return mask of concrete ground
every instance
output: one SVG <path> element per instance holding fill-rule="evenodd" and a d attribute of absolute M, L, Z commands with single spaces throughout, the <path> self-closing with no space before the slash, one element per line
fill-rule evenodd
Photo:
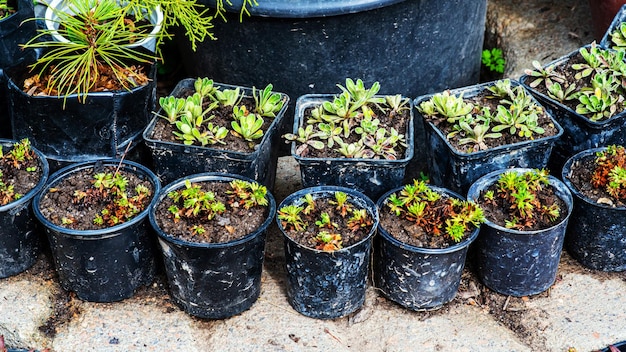
<path fill-rule="evenodd" d="M 193 318 L 171 303 L 164 277 L 160 275 L 151 286 L 141 289 L 133 298 L 114 303 L 91 303 L 81 301 L 60 288 L 49 255 L 43 254 L 34 267 L 19 275 L 0 280 L 0 331 L 9 347 L 42 349 L 49 348 L 55 351 L 387 351 L 541 351 L 566 352 L 570 347 L 580 351 L 591 351 L 626 339 L 626 274 L 597 272 L 585 269 L 563 252 L 556 283 L 546 292 L 535 296 L 518 298 L 499 295 L 480 285 L 468 263 L 457 297 L 442 309 L 429 312 L 409 311 L 383 298 L 373 287 L 369 287 L 364 307 L 348 317 L 334 320 L 317 320 L 305 317 L 293 310 L 286 300 L 284 262 L 282 241 L 274 224 L 268 236 L 261 296 L 250 310 L 229 319 L 210 321 Z M 572 51 L 592 40 L 590 17 L 587 0 L 558 1 L 554 0 L 490 0 L 489 6 L 487 43 L 504 49 L 508 62 L 506 76 L 516 78 L 535 60 L 546 62 Z M 279 163 L 275 195 L 278 201 L 300 187 L 298 167 L 291 157 L 281 157 Z"/>

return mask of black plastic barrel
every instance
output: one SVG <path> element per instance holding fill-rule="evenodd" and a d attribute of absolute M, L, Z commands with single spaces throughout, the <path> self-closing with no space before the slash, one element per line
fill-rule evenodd
<path fill-rule="evenodd" d="M 150 222 L 159 237 L 160 248 L 162 253 L 170 291 L 174 302 L 189 314 L 205 319 L 224 319 L 240 313 L 250 308 L 259 297 L 261 289 L 261 278 L 264 256 L 265 240 L 268 227 L 272 222 L 276 212 L 276 204 L 272 195 L 268 192 L 269 205 L 267 218 L 259 228 L 237 240 L 224 243 L 202 243 L 186 241 L 165 233 L 158 225 L 155 212 L 156 207 L 171 191 L 184 187 L 185 180 L 195 183 L 210 182 L 229 182 L 236 179 L 252 182 L 252 179 L 238 175 L 219 173 L 200 173 L 181 178 L 164 187 L 157 197 L 156 203 L 149 215 Z"/>
<path fill-rule="evenodd" d="M 378 234 L 374 240 L 374 278 L 375 286 L 382 292 L 384 296 L 402 306 L 416 311 L 436 309 L 451 301 L 456 295 L 460 282 L 470 244 L 474 242 L 478 236 L 479 228 L 475 228 L 464 240 L 452 246 L 445 248 L 425 248 L 417 247 L 401 242 L 395 238 L 379 223 Z M 386 193 L 377 201 L 378 210 L 386 209 L 386 200 L 391 194 L 402 190 L 403 186 Z M 434 186 L 428 186 L 433 190 L 451 197 L 463 200 L 462 196 L 446 189 Z"/>
<path fill-rule="evenodd" d="M 562 179 L 574 196 L 574 206 L 572 216 L 569 223 L 565 240 L 565 248 L 577 261 L 586 267 L 596 270 L 609 271 L 626 271 L 626 206 L 615 206 L 599 203 L 587 197 L 571 182 L 570 177 L 579 163 L 586 159 L 595 159 L 597 152 L 604 151 L 605 147 L 586 150 L 578 153 L 566 161 L 562 171 Z"/>
<path fill-rule="evenodd" d="M 281 223 L 277 218 L 278 227 L 283 235 L 287 277 L 287 297 L 290 304 L 294 309 L 305 316 L 321 319 L 332 319 L 344 316 L 354 312 L 362 306 L 365 300 L 368 272 L 372 247 L 372 238 L 376 232 L 378 221 L 378 213 L 375 203 L 362 193 L 344 187 L 330 186 L 321 186 L 301 189 L 287 196 L 278 207 L 278 210 L 287 205 L 301 205 L 306 194 L 311 194 L 314 199 L 333 197 L 337 190 L 348 194 L 349 202 L 360 208 L 365 208 L 374 221 L 374 225 L 368 235 L 353 245 L 331 252 L 327 252 L 304 246 L 296 242 L 285 233 Z"/>
<path fill-rule="evenodd" d="M 515 296 L 526 296 L 540 293 L 548 289 L 555 281 L 564 241 L 566 228 L 573 208 L 572 196 L 565 184 L 553 176 L 549 176 L 551 186 L 555 189 L 556 194 L 567 204 L 566 215 L 561 222 L 547 229 L 532 231 L 523 231 L 505 228 L 494 223 L 488 219 L 481 227 L 476 244 L 476 264 L 478 276 L 486 286 L 501 294 Z M 505 171 L 525 172 L 531 169 L 514 168 L 494 171 L 478 179 L 469 189 L 467 199 L 477 201 L 481 193 L 498 180 L 501 173 Z"/>
<path fill-rule="evenodd" d="M 40 253 L 41 243 L 42 237 L 39 231 L 36 220 L 32 214 L 31 204 L 33 199 L 43 188 L 47 180 L 49 171 L 48 163 L 41 152 L 33 148 L 34 151 L 39 159 L 41 176 L 35 187 L 18 199 L 0 207 L 0 278 L 8 277 L 22 272 L 32 266 L 36 261 Z M 11 148 L 16 141 L 0 139 L 0 144 L 4 148 Z"/>
<path fill-rule="evenodd" d="M 78 171 L 93 168 L 96 162 L 84 162 L 70 165 L 54 173 L 42 191 L 36 195 L 33 201 L 34 214 L 45 228 L 61 286 L 66 290 L 75 292 L 78 298 L 86 301 L 103 302 L 118 301 L 132 296 L 139 287 L 148 284 L 153 280 L 156 268 L 155 261 L 156 242 L 147 220 L 150 205 L 132 219 L 124 223 L 115 226 L 97 230 L 73 230 L 56 225 L 47 219 L 40 211 L 41 198 L 65 178 Z M 160 181 L 148 168 L 134 162 L 124 161 L 121 168 L 127 171 L 134 172 L 151 182 L 153 189 L 153 203 L 160 188 Z M 103 160 L 101 165 L 118 167 L 120 160 Z"/>

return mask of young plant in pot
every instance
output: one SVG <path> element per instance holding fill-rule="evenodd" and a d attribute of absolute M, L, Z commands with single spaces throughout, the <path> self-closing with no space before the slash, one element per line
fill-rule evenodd
<path fill-rule="evenodd" d="M 187 79 L 180 81 L 170 95 L 159 99 L 160 109 L 143 133 L 144 140 L 149 149 L 155 173 L 166 183 L 187 175 L 204 172 L 220 172 L 238 174 L 255 180 L 272 189 L 274 183 L 278 153 L 278 135 L 289 99 L 285 94 L 272 91 L 273 86 L 269 84 L 263 89 L 250 88 L 217 83 L 207 78 Z"/>
<path fill-rule="evenodd" d="M 563 136 L 557 141 L 550 160 L 550 169 L 560 170 L 567 159 L 580 151 L 609 145 L 626 143 L 626 118 L 624 97 L 626 93 L 626 89 L 622 80 L 622 74 L 626 68 L 624 60 L 624 51 L 617 51 L 602 48 L 592 43 L 543 66 L 538 62 L 533 62 L 533 70 L 527 70 L 520 80 L 554 117 L 564 129 Z"/>
<path fill-rule="evenodd" d="M 40 252 L 41 239 L 36 220 L 32 215 L 31 204 L 33 199 L 42 189 L 46 182 L 49 170 L 47 161 L 41 152 L 32 147 L 27 139 L 19 141 L 0 139 L 0 279 L 23 272 L 34 264 Z"/>
<path fill-rule="evenodd" d="M 620 6 L 620 10 L 615 13 L 611 23 L 606 30 L 600 42 L 600 46 L 604 48 L 608 48 L 616 50 L 622 50 L 626 48 L 626 6 Z"/>
<path fill-rule="evenodd" d="M 477 242 L 476 260 L 478 276 L 486 286 L 501 294 L 516 296 L 526 296 L 540 293 L 548 289 L 555 281 L 567 225 L 573 206 L 572 195 L 564 183 L 549 174 L 546 169 L 513 168 L 494 171 L 478 179 L 468 190 L 468 199 L 477 202 L 484 212 L 487 221 L 482 225 Z"/>
<path fill-rule="evenodd" d="M 155 242 L 149 231 L 147 219 L 149 208 L 160 188 L 160 181 L 150 170 L 139 164 L 127 160 L 109 159 L 72 164 L 61 169 L 53 174 L 41 192 L 36 195 L 33 201 L 34 214 L 46 231 L 61 286 L 66 290 L 75 292 L 78 298 L 88 301 L 105 302 L 118 301 L 132 296 L 137 288 L 153 281 L 155 269 Z"/>
<path fill-rule="evenodd" d="M 331 319 L 341 317 L 352 313 L 361 307 L 365 301 L 366 285 L 373 237 L 378 223 L 378 211 L 374 202 L 362 193 L 349 188 L 334 186 L 318 186 L 299 190 L 286 197 L 279 205 L 276 220 L 284 239 L 287 280 L 287 293 L 288 301 L 295 310 L 306 316 L 322 319 Z"/>
<path fill-rule="evenodd" d="M 187 313 L 201 318 L 222 319 L 238 314 L 250 308 L 259 296 L 260 291 L 266 232 L 276 213 L 276 205 L 273 197 L 266 187 L 249 178 L 238 175 L 219 173 L 201 173 L 182 178 L 173 182 L 161 190 L 155 205 L 150 212 L 150 222 L 157 233 L 168 279 L 170 291 L 175 302 Z"/>
<path fill-rule="evenodd" d="M 403 306 L 413 310 L 427 310 L 439 308 L 454 298 L 459 287 L 467 253 L 470 245 L 477 237 L 481 223 L 485 220 L 482 210 L 476 203 L 466 200 L 461 196 L 444 188 L 429 185 L 420 180 L 414 180 L 413 183 L 391 190 L 381 197 L 378 202 L 380 220 L 378 230 L 379 236 L 375 239 L 374 262 L 374 276 L 375 284 L 387 298 Z"/>
<path fill-rule="evenodd" d="M 528 91 L 516 81 L 508 79 L 495 81 L 418 97 L 414 101 L 424 126 L 426 141 L 426 153 L 429 175 L 433 183 L 459 193 L 465 193 L 472 183 L 482 176 L 492 171 L 509 167 L 522 167 L 541 168 L 546 167 L 552 148 L 564 131 Z"/>
<path fill-rule="evenodd" d="M 121 156 L 129 144 L 136 147 L 156 105 L 156 62 L 160 57 L 160 46 L 177 25 L 183 26 L 192 45 L 210 35 L 212 17 L 196 1 L 178 1 L 134 0 L 121 2 L 114 0 L 58 0 L 51 3 L 46 10 L 46 27 L 22 47 L 40 51 L 41 55 L 33 62 L 19 66 L 7 73 L 9 80 L 9 104 L 14 136 L 26 137 L 50 159 L 58 160 L 60 165 L 64 163 Z"/>
<path fill-rule="evenodd" d="M 568 159 L 562 171 L 562 179 L 574 196 L 574 210 L 569 225 L 565 242 L 565 247 L 571 255 L 583 265 L 594 270 L 611 271 L 621 271 L 626 270 L 626 245 L 623 240 L 626 233 L 626 149 L 620 145 L 609 145 L 609 146 L 582 151 Z"/>
<path fill-rule="evenodd" d="M 413 156 L 414 144 L 412 101 L 399 95 L 377 95 L 381 85 L 376 82 L 368 89 L 360 78 L 355 82 L 348 77 L 344 86 L 338 85 L 342 92 L 338 94 L 309 94 L 299 97 L 296 102 L 293 132 L 283 135 L 287 143 L 291 143 L 291 154 L 300 166 L 302 183 L 304 187 L 323 185 L 335 185 L 357 189 L 372 199 L 376 199 L 387 190 L 401 185 L 405 177 L 407 166 Z"/>

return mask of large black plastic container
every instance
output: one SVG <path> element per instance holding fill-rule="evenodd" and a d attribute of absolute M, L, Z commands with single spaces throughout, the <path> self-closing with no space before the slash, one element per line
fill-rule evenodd
<path fill-rule="evenodd" d="M 594 270 L 611 271 L 626 271 L 626 207 L 621 206 L 615 207 L 592 200 L 582 194 L 570 180 L 572 173 L 579 163 L 586 159 L 595 159 L 596 153 L 605 150 L 605 147 L 581 151 L 567 160 L 562 170 L 562 180 L 574 196 L 574 206 L 572 216 L 569 223 L 565 240 L 565 247 L 572 256 L 583 265 Z"/>
<path fill-rule="evenodd" d="M 96 163 L 116 167 L 120 164 L 119 160 L 110 159 L 96 162 L 87 162 L 72 164 L 52 174 L 44 188 L 33 200 L 33 210 L 36 217 L 45 228 L 61 286 L 66 290 L 75 292 L 78 298 L 88 301 L 101 302 L 112 302 L 131 297 L 140 286 L 148 284 L 153 280 L 156 268 L 155 261 L 156 243 L 147 220 L 150 205 L 130 221 L 111 227 L 98 230 L 75 230 L 61 227 L 50 222 L 40 211 L 40 200 L 54 187 L 65 178 L 80 170 L 93 168 Z M 148 169 L 142 165 L 129 161 L 125 161 L 120 165 L 123 170 L 134 172 L 151 182 L 154 194 L 160 191 L 160 183 L 157 177 Z M 153 196 L 152 205 L 157 197 Z"/>
<path fill-rule="evenodd" d="M 456 192 L 464 194 L 474 181 L 492 171 L 512 167 L 535 168 L 543 168 L 547 166 L 553 147 L 561 137 L 564 129 L 554 120 L 549 112 L 548 113 L 558 131 L 557 135 L 545 137 L 537 136 L 536 139 L 470 153 L 464 153 L 459 151 L 450 143 L 446 137 L 433 123 L 428 121 L 418 112 L 415 120 L 415 124 L 423 124 L 425 132 L 426 142 L 425 150 L 429 174 L 432 184 L 441 186 Z M 451 94 L 458 96 L 462 94 L 466 98 L 478 95 L 494 82 L 480 84 L 451 90 Z M 423 102 L 431 99 L 434 94 L 417 97 L 414 102 L 416 109 Z M 511 87 L 519 86 L 519 82 L 511 80 Z"/>
<path fill-rule="evenodd" d="M 607 146 L 613 144 L 626 145 L 626 112 L 619 113 L 606 120 L 598 121 L 593 121 L 555 100 L 528 86 L 534 79 L 527 75 L 521 75 L 520 81 L 539 101 L 560 125 L 564 131 L 562 136 L 556 142 L 549 161 L 549 169 L 554 170 L 561 170 L 566 160 L 578 152 L 589 149 Z M 570 53 L 543 66 L 545 67 L 565 65 L 571 58 L 579 54 L 579 49 Z M 584 46 L 589 50 L 589 46 Z"/>
<path fill-rule="evenodd" d="M 439 308 L 453 299 L 457 293 L 470 244 L 478 237 L 479 227 L 461 242 L 451 247 L 440 249 L 415 247 L 402 242 L 395 238 L 379 223 L 378 234 L 374 240 L 374 278 L 375 286 L 389 299 L 407 308 L 414 310 L 429 310 Z M 404 187 L 400 187 L 386 193 L 377 201 L 378 210 L 386 209 L 386 199 L 393 193 L 399 191 Z M 465 198 L 458 194 L 437 186 L 429 186 L 435 191 L 462 200 Z"/>
<path fill-rule="evenodd" d="M 188 145 L 155 139 L 153 133 L 156 123 L 161 117 L 155 116 L 143 133 L 144 142 L 150 152 L 153 168 L 158 177 L 165 183 L 169 183 L 181 177 L 204 172 L 217 172 L 237 174 L 250 178 L 272 189 L 274 184 L 279 150 L 277 145 L 280 141 L 280 129 L 289 100 L 287 95 L 280 93 L 284 103 L 283 108 L 279 111 L 254 151 L 249 153 L 217 149 L 206 146 Z M 196 79 L 188 78 L 179 82 L 170 95 L 177 97 L 183 97 L 186 93 L 194 91 L 194 83 Z M 213 83 L 223 89 L 231 89 L 240 88 L 243 94 L 248 97 L 252 97 L 252 89 L 247 87 L 240 87 L 219 83 Z"/>
<path fill-rule="evenodd" d="M 376 232 L 378 221 L 378 211 L 374 202 L 362 193 L 344 187 L 330 186 L 320 186 L 302 189 L 295 192 L 286 197 L 279 205 L 278 210 L 287 205 L 302 205 L 305 194 L 311 194 L 314 199 L 333 197 L 336 191 L 347 193 L 349 201 L 361 208 L 365 208 L 374 221 L 374 225 L 368 235 L 360 241 L 352 245 L 333 252 L 327 252 L 304 246 L 296 242 L 285 233 L 281 223 L 277 218 L 278 227 L 283 234 L 287 277 L 287 297 L 289 302 L 294 309 L 305 316 L 321 319 L 331 319 L 341 317 L 352 313 L 361 307 L 365 300 L 368 272 L 372 247 L 372 238 Z"/>
<path fill-rule="evenodd" d="M 150 223 L 158 235 L 171 295 L 175 303 L 187 313 L 201 318 L 220 319 L 227 318 L 240 313 L 250 308 L 260 295 L 266 233 L 276 213 L 276 203 L 269 191 L 267 195 L 269 202 L 267 218 L 259 228 L 237 240 L 225 243 L 201 243 L 185 241 L 164 232 L 157 224 L 155 212 L 156 207 L 171 191 L 184 187 L 185 180 L 195 183 L 210 182 L 229 182 L 235 179 L 253 181 L 249 178 L 231 174 L 217 173 L 200 173 L 176 180 L 162 189 L 149 215 Z"/>
<path fill-rule="evenodd" d="M 554 283 L 561 255 L 566 229 L 573 207 L 572 195 L 563 182 L 553 176 L 549 176 L 550 185 L 554 187 L 557 195 L 567 204 L 567 214 L 561 222 L 547 229 L 534 231 L 520 231 L 499 226 L 488 219 L 481 227 L 476 244 L 476 265 L 479 278 L 487 286 L 500 294 L 515 296 L 526 296 L 540 293 L 546 290 Z M 523 168 L 515 168 L 494 171 L 478 179 L 469 189 L 467 199 L 477 201 L 481 193 L 497 180 L 501 173 L 510 170 L 521 173 L 531 170 Z"/>
<path fill-rule="evenodd" d="M 296 142 L 291 142 L 291 153 L 300 167 L 301 179 L 303 187 L 311 187 L 323 185 L 333 185 L 351 188 L 362 192 L 372 199 L 378 199 L 382 194 L 391 189 L 400 186 L 405 178 L 408 166 L 414 154 L 415 143 L 413 117 L 413 109 L 411 104 L 410 109 L 411 117 L 404 132 L 407 146 L 404 155 L 395 160 L 354 158 L 320 158 L 302 157 L 296 153 Z M 296 111 L 293 126 L 293 133 L 297 135 L 299 127 L 303 127 L 305 110 L 319 105 L 326 101 L 331 101 L 337 95 L 327 94 L 308 94 L 298 98 L 296 104 Z"/>
<path fill-rule="evenodd" d="M 22 272 L 32 266 L 36 261 L 40 253 L 41 241 L 41 235 L 37 226 L 37 222 L 32 213 L 31 203 L 33 199 L 43 188 L 47 180 L 49 171 L 48 163 L 42 153 L 34 148 L 32 148 L 38 157 L 40 162 L 40 167 L 41 177 L 37 183 L 32 189 L 17 200 L 0 207 L 0 278 L 8 277 Z M 3 148 L 4 152 L 7 152 L 7 148 L 11 148 L 16 141 L 3 139 L 0 139 L 0 144 Z"/>
<path fill-rule="evenodd" d="M 22 91 L 20 83 L 26 73 L 24 66 L 5 71 L 8 81 L 9 109 L 12 126 L 12 132 L 15 139 L 29 138 L 32 144 L 46 155 L 50 162 L 57 162 L 63 166 L 73 162 L 80 162 L 98 159 L 116 158 L 121 156 L 130 144 L 132 149 L 141 143 L 141 135 L 151 117 L 151 112 L 155 110 L 156 96 L 156 65 L 152 65 L 148 70 L 151 81 L 146 85 L 127 91 L 89 93 L 85 102 L 80 102 L 77 95 L 70 95 L 66 97 L 52 96 L 31 96 Z"/>

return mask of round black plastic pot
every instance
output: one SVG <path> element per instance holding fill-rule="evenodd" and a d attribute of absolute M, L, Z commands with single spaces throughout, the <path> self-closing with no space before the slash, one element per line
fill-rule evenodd
<path fill-rule="evenodd" d="M 301 180 L 303 187 L 311 187 L 325 185 L 333 185 L 351 188 L 361 192 L 372 199 L 378 199 L 384 192 L 401 185 L 406 175 L 408 166 L 414 154 L 414 138 L 413 109 L 410 105 L 411 117 L 404 132 L 407 146 L 404 155 L 395 160 L 352 158 L 319 158 L 303 157 L 297 154 L 295 141 L 291 143 L 291 154 L 300 166 Z M 327 94 L 309 94 L 298 98 L 296 105 L 296 112 L 293 125 L 293 133 L 297 135 L 299 127 L 303 127 L 304 113 L 306 109 L 320 105 L 322 102 L 332 100 L 335 95 Z"/>
<path fill-rule="evenodd" d="M 39 159 L 42 176 L 33 188 L 16 201 L 0 206 L 0 278 L 4 278 L 18 274 L 31 267 L 36 261 L 40 253 L 41 239 L 36 220 L 32 214 L 31 204 L 33 199 L 43 188 L 47 180 L 49 171 L 48 163 L 41 152 L 33 148 Z M 13 145 L 16 141 L 0 139 L 0 144 L 5 151 Z"/>
<path fill-rule="evenodd" d="M 27 56 L 27 52 L 21 49 L 20 45 L 27 42 L 36 35 L 36 22 L 34 19 L 34 2 L 30 0 L 8 0 L 7 5 L 17 8 L 17 12 L 12 15 L 0 20 L 0 68 L 5 69 L 19 64 Z"/>
<path fill-rule="evenodd" d="M 155 255 L 156 245 L 147 218 L 151 205 L 129 221 L 112 227 L 98 230 L 74 230 L 61 227 L 49 221 L 40 211 L 40 201 L 47 193 L 64 179 L 81 170 L 93 168 L 96 163 L 106 166 L 116 166 L 120 164 L 120 160 L 102 160 L 104 161 L 78 163 L 65 167 L 51 175 L 44 188 L 33 200 L 34 215 L 45 228 L 60 283 L 65 290 L 75 292 L 78 298 L 86 301 L 101 302 L 118 301 L 132 296 L 139 287 L 148 284 L 153 281 L 155 270 Z M 123 161 L 121 169 L 133 172 L 151 182 L 154 195 L 160 191 L 160 183 L 157 177 L 148 169 L 142 165 L 129 161 Z M 157 197 L 153 197 L 152 204 Z"/>
<path fill-rule="evenodd" d="M 374 225 L 370 233 L 360 241 L 352 245 L 333 252 L 327 252 L 303 246 L 289 237 L 285 232 L 281 222 L 277 219 L 278 226 L 283 234 L 287 277 L 287 297 L 290 304 L 295 310 L 306 316 L 319 319 L 332 319 L 341 317 L 352 313 L 361 307 L 365 301 L 366 285 L 372 247 L 372 239 L 375 233 L 378 222 L 378 213 L 375 203 L 362 193 L 344 187 L 328 186 L 321 186 L 302 189 L 291 194 L 282 201 L 278 208 L 288 205 L 301 205 L 305 194 L 311 194 L 314 199 L 332 197 L 337 190 L 348 194 L 349 200 L 359 207 L 365 208 L 374 220 Z"/>
<path fill-rule="evenodd" d="M 266 233 L 276 213 L 276 204 L 272 195 L 268 192 L 269 204 L 267 218 L 258 229 L 235 241 L 224 243 L 199 243 L 186 241 L 165 233 L 157 224 L 155 210 L 157 205 L 173 190 L 183 187 L 186 179 L 192 182 L 229 182 L 235 179 L 254 181 L 251 179 L 237 175 L 220 173 L 202 173 L 179 179 L 164 187 L 157 197 L 157 201 L 149 216 L 151 225 L 159 236 L 159 242 L 164 261 L 170 292 L 175 303 L 189 314 L 205 319 L 224 319 L 240 313 L 250 308 L 260 295 L 262 271 Z"/>
<path fill-rule="evenodd" d="M 418 112 L 417 114 L 416 123 L 424 125 L 426 141 L 426 156 L 429 174 L 432 184 L 441 186 L 456 192 L 465 194 L 472 183 L 482 176 L 494 171 L 511 167 L 538 168 L 544 168 L 548 165 L 550 156 L 553 148 L 563 134 L 563 128 L 553 119 L 552 115 L 548 113 L 558 131 L 556 135 L 538 138 L 531 140 L 470 153 L 463 153 L 452 146 L 444 134 L 432 123 L 428 121 Z M 451 90 L 451 94 L 458 95 L 468 98 L 479 94 L 489 86 L 493 85 L 493 81 L 482 84 Z M 434 93 L 416 98 L 413 105 L 418 106 L 423 102 L 431 99 Z M 518 86 L 520 82 L 510 80 L 513 87 Z"/>
<path fill-rule="evenodd" d="M 564 131 L 562 136 L 555 143 L 549 162 L 549 170 L 561 170 L 566 160 L 578 152 L 589 149 L 615 144 L 622 145 L 626 144 L 626 112 L 619 113 L 606 120 L 600 121 L 592 121 L 568 107 L 528 86 L 533 78 L 527 75 L 521 75 L 520 81 L 537 99 L 561 126 Z M 571 57 L 578 55 L 578 50 L 576 50 L 544 66 L 544 67 L 565 65 Z"/>
<path fill-rule="evenodd" d="M 622 341 L 614 344 L 612 344 L 598 351 L 601 352 L 613 352 L 614 350 L 610 348 L 612 347 L 616 349 L 620 352 L 626 352 L 626 341 Z"/>
<path fill-rule="evenodd" d="M 97 159 L 117 158 L 121 156 L 129 146 L 138 146 L 141 142 L 141 134 L 149 122 L 151 111 L 155 111 L 156 93 L 156 64 L 149 68 L 150 81 L 147 85 L 127 91 L 89 93 L 84 102 L 79 102 L 77 95 L 61 96 L 31 96 L 22 91 L 19 85 L 26 73 L 23 67 L 5 71 L 8 81 L 8 97 L 13 136 L 17 139 L 28 138 L 34 146 L 43 152 L 46 157 L 64 163 L 82 162 Z"/>
<path fill-rule="evenodd" d="M 568 221 L 572 212 L 573 204 L 572 196 L 565 184 L 553 176 L 549 176 L 551 186 L 555 188 L 556 193 L 567 205 L 567 214 L 561 222 L 547 229 L 534 231 L 522 231 L 505 228 L 494 223 L 488 219 L 481 227 L 476 244 L 476 264 L 478 276 L 483 283 L 493 290 L 504 295 L 523 296 L 538 294 L 548 289 L 555 281 Z M 470 187 L 467 199 L 477 201 L 481 193 L 497 180 L 500 174 L 506 170 L 498 170 L 481 177 Z M 524 172 L 530 169 L 516 168 L 510 170 Z"/>
<path fill-rule="evenodd" d="M 562 180 L 570 190 L 574 197 L 574 207 L 572 217 L 569 223 L 565 240 L 565 248 L 577 261 L 586 267 L 596 270 L 609 271 L 626 271 L 626 207 L 615 207 L 597 202 L 588 198 L 571 182 L 570 178 L 580 162 L 586 159 L 595 159 L 596 153 L 607 149 L 603 147 L 579 152 L 568 160 L 565 164 L 562 171 Z"/>
<path fill-rule="evenodd" d="M 406 244 L 396 239 L 379 222 L 378 235 L 374 240 L 374 278 L 375 286 L 389 299 L 411 310 L 430 310 L 439 308 L 453 299 L 457 293 L 470 244 L 478 237 L 479 229 L 478 227 L 463 241 L 453 246 L 441 249 L 421 248 Z M 402 189 L 401 187 L 390 191 L 380 198 L 377 203 L 379 211 L 384 208 L 389 195 Z M 461 196 L 448 190 L 434 186 L 429 186 L 435 191 L 447 194 L 454 198 L 465 199 Z"/>
<path fill-rule="evenodd" d="M 285 113 L 289 99 L 285 94 L 280 93 L 285 102 L 283 108 L 276 116 L 254 151 L 249 153 L 217 149 L 180 143 L 175 143 L 156 139 L 153 134 L 156 123 L 161 117 L 155 116 L 143 133 L 144 142 L 150 152 L 153 169 L 159 178 L 166 184 L 179 178 L 193 174 L 208 172 L 216 172 L 236 174 L 253 179 L 269 188 L 273 189 L 279 150 L 277 144 L 281 143 L 280 138 L 280 129 Z M 183 97 L 189 91 L 193 92 L 195 79 L 188 78 L 179 82 L 170 95 L 177 97 Z M 245 96 L 252 97 L 252 88 L 240 87 Z M 223 89 L 234 89 L 238 87 L 227 84 L 213 83 Z"/>

